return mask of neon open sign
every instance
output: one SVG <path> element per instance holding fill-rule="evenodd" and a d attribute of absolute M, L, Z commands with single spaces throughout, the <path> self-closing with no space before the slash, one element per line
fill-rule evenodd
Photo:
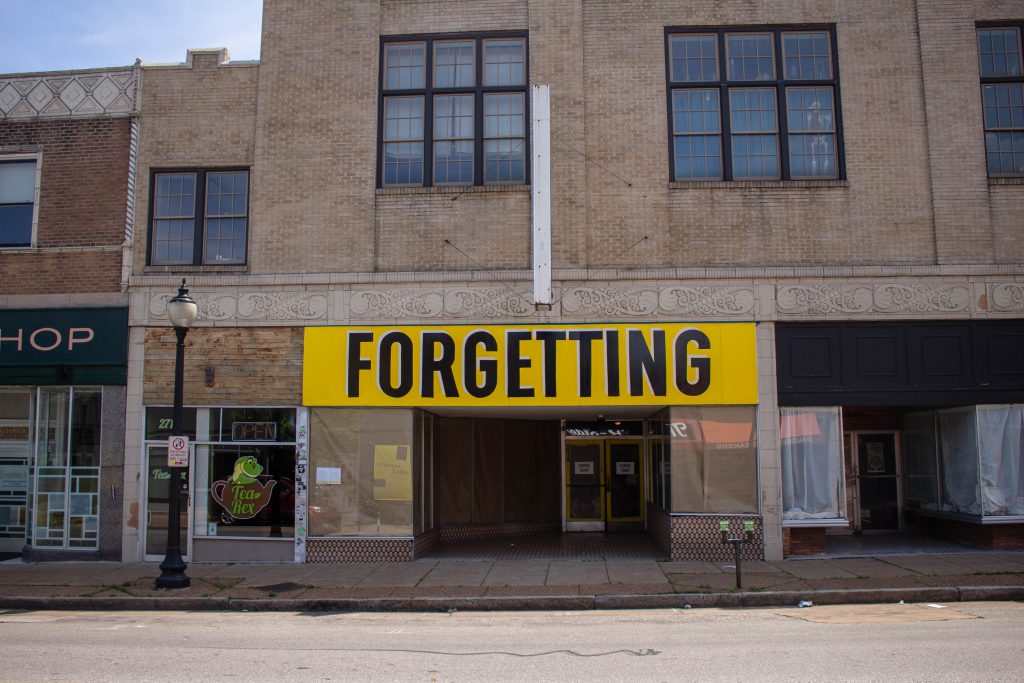
<path fill-rule="evenodd" d="M 274 422 L 232 422 L 232 441 L 277 441 L 277 424 Z"/>

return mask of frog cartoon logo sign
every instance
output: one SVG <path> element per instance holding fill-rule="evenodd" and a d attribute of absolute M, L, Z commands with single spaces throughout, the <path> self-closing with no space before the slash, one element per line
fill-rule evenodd
<path fill-rule="evenodd" d="M 262 483 L 257 479 L 264 469 L 253 456 L 242 456 L 235 461 L 233 473 L 229 479 L 215 481 L 210 490 L 215 501 L 236 519 L 252 519 L 270 502 L 275 480 Z"/>

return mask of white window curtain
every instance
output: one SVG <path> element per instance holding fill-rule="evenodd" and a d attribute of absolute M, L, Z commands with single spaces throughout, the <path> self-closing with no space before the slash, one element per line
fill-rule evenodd
<path fill-rule="evenodd" d="M 1024 450 L 1024 431 L 1021 426 L 1024 421 L 1024 405 L 978 406 L 978 431 L 981 456 L 981 491 L 983 514 L 988 515 L 1024 515 L 1024 468 L 1021 463 Z"/>
<path fill-rule="evenodd" d="M 846 495 L 840 495 L 842 483 L 842 438 L 839 407 L 823 408 L 780 408 L 780 424 L 784 520 L 843 519 L 845 512 L 840 506 Z"/>
<path fill-rule="evenodd" d="M 943 476 L 942 507 L 943 511 L 980 515 L 982 511 L 980 502 L 978 474 L 978 447 L 976 413 L 975 407 L 939 412 L 940 447 Z"/>

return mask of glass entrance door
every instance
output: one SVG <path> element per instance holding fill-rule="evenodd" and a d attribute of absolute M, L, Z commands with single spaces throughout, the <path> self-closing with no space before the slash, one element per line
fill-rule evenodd
<path fill-rule="evenodd" d="M 599 531 L 634 528 L 644 519 L 642 440 L 610 440 L 574 440 L 566 442 L 565 479 L 565 518 L 567 531 Z"/>
<path fill-rule="evenodd" d="M 168 524 L 169 492 L 171 473 L 167 465 L 167 447 L 149 446 L 147 450 L 146 468 L 147 484 L 146 517 L 145 559 L 151 561 L 161 560 L 166 553 Z M 190 468 L 182 468 L 181 486 L 178 492 L 179 500 L 179 521 L 181 554 L 186 562 L 191 560 L 190 543 L 190 511 L 189 507 Z"/>
<path fill-rule="evenodd" d="M 20 553 L 25 545 L 28 526 L 28 508 L 30 460 L 31 453 L 30 422 L 32 393 L 28 390 L 0 392 L 0 553 Z"/>
<path fill-rule="evenodd" d="M 901 528 L 899 477 L 897 450 L 897 434 L 893 432 L 881 432 L 875 433 L 859 432 L 854 434 L 857 474 L 858 525 L 862 532 L 898 532 Z"/>

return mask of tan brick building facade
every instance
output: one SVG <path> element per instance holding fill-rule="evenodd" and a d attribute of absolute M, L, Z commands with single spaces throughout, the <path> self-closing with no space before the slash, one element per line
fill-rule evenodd
<path fill-rule="evenodd" d="M 664 478 L 683 464 L 656 460 L 652 426 L 668 403 L 640 410 L 611 402 L 599 409 L 473 411 L 454 408 L 416 416 L 412 516 L 381 541 L 381 556 L 411 557 L 441 540 L 492 528 L 504 534 L 519 521 L 499 513 L 446 515 L 466 501 L 445 499 L 445 440 L 464 427 L 453 419 L 497 420 L 594 421 L 598 415 L 643 421 L 643 525 L 672 558 L 717 558 L 717 520 L 724 514 L 756 522 L 750 557 L 779 558 L 786 548 L 824 548 L 825 529 L 914 531 L 919 516 L 947 519 L 939 534 L 948 540 L 973 524 L 1024 522 L 1024 513 L 990 515 L 982 485 L 977 503 L 942 499 L 955 469 L 937 454 L 936 501 L 910 490 L 928 468 L 909 456 L 910 422 L 973 406 L 1024 403 L 1024 391 L 1000 339 L 1020 340 L 1024 298 L 1024 173 L 988 174 L 978 31 L 1020 32 L 1024 15 L 1018 2 L 871 1 L 858 3 L 518 1 L 356 1 L 343 3 L 266 1 L 260 63 L 232 63 L 224 50 L 190 50 L 186 64 L 144 66 L 131 278 L 131 350 L 126 447 L 128 503 L 144 504 L 146 407 L 168 405 L 173 338 L 163 320 L 166 301 L 183 275 L 200 305 L 200 320 L 189 338 L 185 401 L 192 406 L 285 407 L 312 421 L 310 453 L 296 436 L 300 463 L 329 484 L 296 476 L 296 517 L 308 484 L 310 513 L 335 476 L 333 461 L 318 459 L 317 408 L 303 399 L 304 330 L 323 327 L 538 325 L 556 326 L 730 322 L 755 325 L 757 405 L 751 438 L 756 446 L 755 509 L 675 506 Z M 385 182 L 387 99 L 426 97 L 427 89 L 388 90 L 383 72 L 390 45 L 480 41 L 474 47 L 512 38 L 526 45 L 525 83 L 550 86 L 552 306 L 534 306 L 530 183 L 449 185 Z M 774 92 L 778 177 L 741 178 L 739 157 L 720 156 L 725 178 L 684 179 L 674 158 L 673 96 L 692 87 L 740 107 L 742 91 Z M 152 238 L 160 219 L 152 207 L 159 177 L 194 173 L 197 179 L 241 169 L 248 174 L 244 259 L 214 260 L 208 243 L 178 264 L 163 263 Z M 265 553 L 222 542 L 194 523 L 197 557 L 341 558 L 376 556 L 364 527 L 386 528 L 390 508 L 352 483 L 360 502 L 339 512 L 341 530 L 317 535 L 318 520 L 294 520 L 294 542 Z M 800 517 L 793 500 L 792 428 L 810 408 L 825 407 L 836 415 L 828 481 L 845 488 L 831 515 Z M 802 87 L 830 91 L 835 122 L 824 136 L 835 144 L 834 172 L 797 178 L 788 151 L 802 125 L 788 97 Z M 702 85 L 673 77 L 672 47 L 683 36 L 713 37 L 717 74 Z M 770 42 L 772 75 L 731 82 L 731 36 L 758 35 Z M 787 75 L 789 36 L 815 36 L 828 46 L 829 76 L 805 81 Z M 725 115 L 708 135 L 740 150 L 741 124 Z M 476 155 L 484 148 L 486 78 L 476 84 Z M 555 481 L 550 523 L 567 529 L 565 490 Z M 125 559 L 143 556 L 143 530 L 128 525 L 124 537 Z M 873 508 L 864 503 L 877 483 L 894 498 Z M 572 445 L 564 425 L 552 457 L 565 458 Z M 988 383 L 966 364 L 998 368 Z M 426 136 L 425 165 L 441 147 Z M 348 484 L 348 464 L 337 467 L 340 491 Z M 486 437 L 475 450 L 486 463 Z"/>

